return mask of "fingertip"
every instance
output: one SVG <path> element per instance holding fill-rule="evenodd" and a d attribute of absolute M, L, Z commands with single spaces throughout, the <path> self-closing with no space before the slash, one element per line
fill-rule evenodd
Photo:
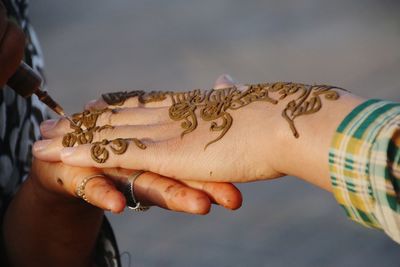
<path fill-rule="evenodd" d="M 121 213 L 124 209 L 126 202 L 125 198 L 121 192 L 117 190 L 114 183 L 110 180 L 104 178 L 100 173 L 93 181 L 92 179 L 86 187 L 86 193 L 89 200 L 92 204 L 102 209 L 107 210 L 113 213 Z"/>
<path fill-rule="evenodd" d="M 123 212 L 126 206 L 126 200 L 124 196 L 118 191 L 114 193 L 116 194 L 111 195 L 107 201 L 107 203 L 106 208 L 110 211 L 115 214 L 119 214 Z"/>
<path fill-rule="evenodd" d="M 187 204 L 187 212 L 189 212 L 193 214 L 201 215 L 205 215 L 209 213 L 211 208 L 211 202 L 209 198 L 205 195 L 202 195 L 188 201 Z"/>
<path fill-rule="evenodd" d="M 235 186 L 231 184 L 228 184 L 225 186 L 230 187 L 226 189 L 224 194 L 219 201 L 219 204 L 226 208 L 231 210 L 235 210 L 239 209 L 242 205 L 243 198 L 241 193 Z"/>

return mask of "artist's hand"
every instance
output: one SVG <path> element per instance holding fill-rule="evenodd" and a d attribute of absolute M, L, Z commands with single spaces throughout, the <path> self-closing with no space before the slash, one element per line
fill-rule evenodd
<path fill-rule="evenodd" d="M 21 186 L 8 207 L 3 224 L 4 241 L 8 258 L 13 266 L 33 266 L 50 266 L 92 266 L 93 251 L 103 220 L 103 209 L 121 213 L 125 206 L 124 196 L 114 187 L 114 182 L 123 180 L 123 178 L 132 174 L 132 170 L 109 169 L 105 170 L 67 166 L 60 162 L 46 162 L 35 159 L 29 177 Z M 135 180 L 134 189 L 136 198 L 145 205 L 156 205 L 172 210 L 203 215 L 209 211 L 211 202 L 218 203 L 230 209 L 237 209 L 241 204 L 241 196 L 239 191 L 230 184 L 190 182 L 190 187 L 177 181 L 146 172 L 141 175 Z M 104 174 L 108 177 L 97 176 L 89 180 L 83 188 L 86 198 L 90 203 L 78 198 L 75 192 L 85 177 Z"/>
<path fill-rule="evenodd" d="M 116 186 L 117 182 L 123 183 L 130 174 L 132 174 L 132 170 L 114 169 L 103 169 L 74 167 L 66 165 L 61 162 L 47 162 L 35 159 L 32 168 L 31 177 L 31 184 L 33 185 L 38 196 L 49 200 L 49 204 L 53 205 L 57 200 L 63 203 L 68 203 L 79 206 L 96 207 L 118 213 L 124 210 L 126 202 L 124 197 L 121 192 L 117 190 Z M 154 205 L 175 211 L 179 211 L 196 214 L 207 214 L 210 208 L 211 203 L 216 203 L 230 209 L 236 209 L 240 207 L 241 203 L 241 197 L 240 193 L 233 185 L 217 183 L 193 182 L 185 184 L 153 173 L 144 173 L 137 178 L 134 185 L 135 195 L 139 201 L 145 205 Z M 98 176 L 90 180 L 85 187 L 85 194 L 91 205 L 89 205 L 77 197 L 76 190 L 78 186 L 84 178 L 97 174 L 104 175 L 107 177 Z"/>
<path fill-rule="evenodd" d="M 13 74 L 19 65 L 21 60 L 23 56 L 25 44 L 25 38 L 24 34 L 20 28 L 14 23 L 7 19 L 6 9 L 0 0 L 0 87 L 4 85 L 12 74 Z"/>

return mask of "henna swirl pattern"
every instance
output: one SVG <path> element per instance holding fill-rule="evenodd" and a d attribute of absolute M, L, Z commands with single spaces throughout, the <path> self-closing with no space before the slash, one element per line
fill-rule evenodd
<path fill-rule="evenodd" d="M 172 92 L 154 91 L 147 93 L 143 91 L 119 92 L 106 94 L 102 95 L 104 100 L 110 105 L 123 105 L 126 100 L 132 97 L 138 97 L 138 101 L 143 104 L 158 101 L 162 101 L 170 97 L 172 102 L 169 111 L 169 116 L 172 120 L 181 122 L 182 133 L 181 138 L 195 130 L 198 125 L 198 115 L 202 121 L 210 122 L 210 131 L 220 133 L 217 137 L 206 144 L 205 148 L 223 138 L 233 124 L 233 118 L 230 111 L 237 110 L 255 102 L 265 102 L 275 105 L 281 101 L 293 96 L 294 99 L 289 100 L 282 112 L 282 117 L 287 121 L 295 139 L 300 137 L 295 125 L 295 119 L 301 116 L 313 114 L 319 111 L 322 107 L 322 96 L 327 100 L 337 100 L 339 96 L 338 90 L 345 90 L 341 88 L 325 85 L 308 85 L 300 83 L 284 82 L 277 82 L 275 83 L 267 83 L 253 84 L 247 85 L 247 90 L 240 90 L 234 86 L 229 88 L 217 89 L 212 89 L 204 91 L 198 89 L 186 92 Z"/>
<path fill-rule="evenodd" d="M 126 138 L 128 139 L 119 138 L 112 140 L 103 139 L 102 141 L 97 142 L 93 142 L 94 134 L 102 131 L 106 129 L 110 129 L 115 128 L 110 125 L 96 126 L 98 118 L 102 113 L 110 110 L 108 109 L 101 110 L 96 110 L 90 111 L 86 110 L 83 112 L 72 115 L 70 127 L 75 131 L 65 134 L 62 141 L 62 145 L 65 147 L 72 147 L 76 145 L 88 144 L 92 144 L 90 151 L 93 160 L 98 163 L 103 163 L 107 161 L 109 157 L 110 151 L 117 155 L 124 154 L 127 150 L 131 140 L 135 145 L 141 149 L 146 149 L 146 145 L 136 138 Z"/>
<path fill-rule="evenodd" d="M 247 89 L 242 91 L 235 87 L 220 89 L 213 89 L 206 91 L 195 90 L 191 92 L 170 94 L 172 100 L 172 104 L 169 110 L 170 118 L 176 121 L 182 121 L 181 126 L 183 130 L 181 137 L 195 130 L 198 124 L 198 120 L 196 110 L 200 108 L 199 117 L 206 122 L 210 122 L 210 130 L 214 132 L 220 132 L 219 136 L 205 145 L 205 149 L 222 138 L 232 126 L 233 120 L 230 110 L 237 110 L 257 101 L 261 101 L 276 105 L 280 101 L 300 92 L 300 95 L 295 99 L 289 102 L 283 111 L 282 115 L 288 123 L 295 137 L 300 137 L 293 121 L 299 116 L 311 114 L 317 112 L 322 106 L 321 95 L 325 95 L 325 98 L 329 100 L 335 100 L 339 98 L 339 94 L 333 90 L 341 88 L 323 85 L 310 86 L 302 84 L 277 82 L 279 83 L 267 83 L 248 85 Z M 270 96 L 271 93 L 277 93 L 279 97 L 276 99 Z"/>

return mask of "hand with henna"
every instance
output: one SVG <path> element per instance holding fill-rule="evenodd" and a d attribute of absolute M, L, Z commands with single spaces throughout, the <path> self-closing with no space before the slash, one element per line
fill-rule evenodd
<path fill-rule="evenodd" d="M 105 168 L 116 167 L 145 170 L 183 181 L 245 182 L 275 178 L 285 175 L 294 175 L 328 190 L 330 189 L 328 162 L 328 152 L 331 139 L 339 123 L 362 100 L 352 95 L 343 89 L 331 86 L 281 82 L 244 85 L 234 83 L 228 75 L 219 77 L 213 88 L 208 90 L 195 90 L 188 92 L 149 92 L 137 91 L 106 94 L 101 99 L 88 103 L 87 108 L 99 113 L 96 129 L 90 132 L 90 142 L 86 142 L 87 132 L 76 132 L 71 135 L 70 123 L 65 120 L 47 123 L 42 127 L 43 133 L 49 140 L 36 142 L 33 153 L 39 158 L 46 161 L 62 161 L 66 164 L 77 166 Z M 84 142 L 78 141 L 84 136 Z"/>

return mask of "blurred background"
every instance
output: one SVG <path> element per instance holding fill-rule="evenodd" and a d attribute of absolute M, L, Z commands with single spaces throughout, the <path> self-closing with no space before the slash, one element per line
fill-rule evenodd
<path fill-rule="evenodd" d="M 210 88 L 219 74 L 228 73 L 242 82 L 291 81 L 310 83 L 327 83 L 345 88 L 365 97 L 376 97 L 400 101 L 400 0 L 374 0 L 307 0 L 253 1 L 205 0 L 201 1 L 165 0 L 134 1 L 130 0 L 72 0 L 66 1 L 36 0 L 31 3 L 31 18 L 41 41 L 46 63 L 46 71 L 50 92 L 71 112 L 80 111 L 85 102 L 98 97 L 102 93 L 117 90 L 140 89 L 163 89 L 184 90 L 196 88 Z M 133 213 L 128 210 L 122 215 L 109 215 L 116 233 L 121 252 L 126 252 L 122 258 L 124 266 L 128 266 L 128 252 L 134 266 L 316 266 L 400 266 L 400 247 L 379 231 L 363 228 L 348 220 L 331 195 L 292 177 L 279 180 L 239 186 L 244 196 L 243 208 L 234 212 L 215 207 L 209 216 L 197 216 L 173 213 L 155 207 L 146 213 Z"/>

